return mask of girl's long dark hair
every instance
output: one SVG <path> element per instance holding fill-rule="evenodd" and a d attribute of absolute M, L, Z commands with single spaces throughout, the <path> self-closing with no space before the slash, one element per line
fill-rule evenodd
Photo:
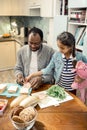
<path fill-rule="evenodd" d="M 62 32 L 58 37 L 57 35 L 57 40 L 59 40 L 62 44 L 72 48 L 72 51 L 71 51 L 73 58 L 73 66 L 75 67 L 77 61 L 76 61 L 75 48 L 75 37 L 69 32 Z"/>

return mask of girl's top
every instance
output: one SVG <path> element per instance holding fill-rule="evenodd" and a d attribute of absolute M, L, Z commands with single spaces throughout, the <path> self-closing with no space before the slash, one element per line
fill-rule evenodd
<path fill-rule="evenodd" d="M 53 55 L 51 60 L 49 64 L 46 68 L 41 70 L 44 75 L 47 74 L 51 74 L 52 72 L 55 80 L 55 84 L 56 84 L 60 83 L 60 79 L 63 81 L 62 79 L 64 78 L 62 77 L 68 77 L 66 76 L 64 76 L 64 67 L 65 69 L 67 64 L 63 64 L 65 63 L 63 57 L 62 58 L 62 53 L 58 52 L 55 52 L 54 55 Z M 83 56 L 81 52 L 76 52 L 76 59 L 77 61 L 82 60 L 82 61 L 87 63 L 87 60 L 85 56 Z M 70 73 L 67 73 L 67 76 L 68 74 L 73 75 L 71 77 L 75 76 L 74 75 L 74 73 L 71 73 L 71 70 Z M 68 91 L 72 90 L 70 86 L 71 83 L 69 83 L 69 88 L 66 89 L 70 90 Z M 65 86 L 67 85 L 63 86 L 61 86 L 66 88 Z M 72 65 L 70 65 L 71 67 L 72 69 Z M 70 61 L 69 62 L 70 64 Z M 73 83 L 73 80 L 72 81 Z"/>
<path fill-rule="evenodd" d="M 61 74 L 58 84 L 59 86 L 63 87 L 68 90 L 70 91 L 74 89 L 71 88 L 71 85 L 74 80 L 74 79 L 76 72 L 74 72 L 76 71 L 72 72 L 72 69 L 75 69 L 73 67 L 72 60 L 73 60 L 71 56 L 69 59 L 66 59 L 64 55 L 63 54 L 63 58 L 64 66 L 62 71 Z"/>

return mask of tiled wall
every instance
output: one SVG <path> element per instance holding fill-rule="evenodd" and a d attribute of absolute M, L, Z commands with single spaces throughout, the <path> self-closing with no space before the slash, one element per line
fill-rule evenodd
<path fill-rule="evenodd" d="M 49 30 L 49 19 L 48 18 L 34 17 L 30 17 L 29 20 L 29 25 L 30 27 L 34 27 L 34 26 L 39 28 L 43 30 L 44 36 L 44 40 L 47 40 L 47 38 Z"/>
<path fill-rule="evenodd" d="M 43 30 L 44 36 L 44 40 L 47 40 L 47 36 L 49 31 L 49 19 L 48 18 L 34 17 L 25 17 L 27 16 L 23 17 L 17 16 L 18 17 L 13 16 L 15 17 L 0 17 L 0 34 L 7 33 L 8 33 L 11 28 L 10 29 L 11 25 L 10 27 L 10 21 L 13 22 L 11 21 L 16 21 L 16 22 L 18 26 L 18 28 L 23 27 L 27 27 L 31 28 L 35 26 L 36 27 L 38 27 Z"/>
<path fill-rule="evenodd" d="M 10 21 L 9 17 L 2 17 L 1 15 L 0 20 L 0 35 L 4 34 L 5 33 L 9 33 L 10 27 Z"/>

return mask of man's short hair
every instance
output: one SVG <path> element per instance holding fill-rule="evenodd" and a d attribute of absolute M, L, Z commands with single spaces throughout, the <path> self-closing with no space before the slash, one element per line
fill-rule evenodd
<path fill-rule="evenodd" d="M 38 33 L 41 39 L 42 42 L 43 40 L 43 33 L 41 29 L 34 27 L 30 29 L 28 33 L 28 37 L 31 33 L 36 33 L 34 34 Z"/>

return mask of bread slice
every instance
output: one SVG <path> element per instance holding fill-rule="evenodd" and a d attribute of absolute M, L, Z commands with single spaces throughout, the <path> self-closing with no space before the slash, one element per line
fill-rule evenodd
<path fill-rule="evenodd" d="M 28 94 L 29 88 L 25 87 L 21 87 L 20 92 L 20 94 Z"/>
<path fill-rule="evenodd" d="M 8 88 L 8 92 L 11 93 L 16 93 L 18 89 L 18 86 L 11 86 Z"/>
<path fill-rule="evenodd" d="M 31 85 L 28 81 L 28 83 L 26 83 L 22 86 L 24 87 L 21 87 L 20 92 L 20 94 L 28 94 L 29 92 L 30 87 L 31 89 Z"/>
<path fill-rule="evenodd" d="M 30 88 L 31 86 L 32 85 L 28 82 L 29 83 L 25 83 L 23 86 L 23 87 Z"/>
<path fill-rule="evenodd" d="M 2 93 L 6 90 L 7 86 L 4 84 L 0 84 L 0 93 Z"/>

